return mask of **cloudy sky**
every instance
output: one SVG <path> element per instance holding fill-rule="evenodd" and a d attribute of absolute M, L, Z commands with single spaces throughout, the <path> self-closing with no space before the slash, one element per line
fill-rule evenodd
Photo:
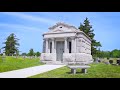
<path fill-rule="evenodd" d="M 15 33 L 15 34 L 20 40 L 19 39 L 20 46 L 19 50 L 23 52 L 20 53 L 27 52 L 32 48 L 35 50 L 33 51 L 42 51 L 42 35 L 43 33 L 48 31 L 48 28 L 57 23 L 58 22 L 64 22 L 77 27 L 83 22 L 86 17 L 90 20 L 91 24 L 93 27 L 95 35 L 95 38 L 96 40 L 101 42 L 102 46 L 101 50 L 107 50 L 120 49 L 120 13 L 118 12 L 0 12 L 0 48 L 4 46 L 4 45 L 1 43 L 5 41 L 6 37 L 10 35 L 11 33 Z"/>

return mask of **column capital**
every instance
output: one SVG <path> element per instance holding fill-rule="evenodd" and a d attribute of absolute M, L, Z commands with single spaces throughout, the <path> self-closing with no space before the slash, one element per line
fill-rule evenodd
<path fill-rule="evenodd" d="M 65 40 L 69 39 L 67 38 L 69 37 L 64 37 Z"/>
<path fill-rule="evenodd" d="M 46 38 L 42 39 L 47 41 L 49 39 L 50 38 Z"/>
<path fill-rule="evenodd" d="M 55 40 L 55 38 L 51 38 L 51 40 Z"/>
<path fill-rule="evenodd" d="M 72 40 L 76 38 L 74 37 L 70 37 Z"/>

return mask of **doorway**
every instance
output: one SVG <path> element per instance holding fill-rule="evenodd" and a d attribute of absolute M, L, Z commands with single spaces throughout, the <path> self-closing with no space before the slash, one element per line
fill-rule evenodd
<path fill-rule="evenodd" d="M 57 57 L 57 61 L 61 61 L 62 63 L 63 59 L 64 47 L 64 41 L 57 41 L 56 44 L 56 51 Z"/>
<path fill-rule="evenodd" d="M 69 42 L 69 53 L 71 53 L 71 42 Z"/>

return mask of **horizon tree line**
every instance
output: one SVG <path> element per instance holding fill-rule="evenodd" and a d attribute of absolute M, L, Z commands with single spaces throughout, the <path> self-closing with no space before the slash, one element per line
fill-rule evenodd
<path fill-rule="evenodd" d="M 19 52 L 20 54 L 19 48 L 20 44 L 17 42 L 21 39 L 18 39 L 14 33 L 11 33 L 6 39 L 6 41 L 1 44 L 5 44 L 5 46 L 1 48 L 0 49 L 0 55 L 3 55 L 4 52 L 6 56 L 16 56 L 16 57 L 20 55 Z M 40 52 L 34 52 L 34 50 L 32 49 L 30 49 L 28 54 L 25 55 L 29 56 L 33 56 L 36 55 L 37 57 L 40 56 Z M 1 51 L 3 48 L 3 52 Z M 23 55 L 22 53 L 21 55 Z"/>

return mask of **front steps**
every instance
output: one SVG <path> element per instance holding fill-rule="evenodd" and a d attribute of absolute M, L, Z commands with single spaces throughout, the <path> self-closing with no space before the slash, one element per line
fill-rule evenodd
<path fill-rule="evenodd" d="M 46 60 L 40 62 L 50 65 L 66 65 L 60 61 L 44 61 Z"/>

